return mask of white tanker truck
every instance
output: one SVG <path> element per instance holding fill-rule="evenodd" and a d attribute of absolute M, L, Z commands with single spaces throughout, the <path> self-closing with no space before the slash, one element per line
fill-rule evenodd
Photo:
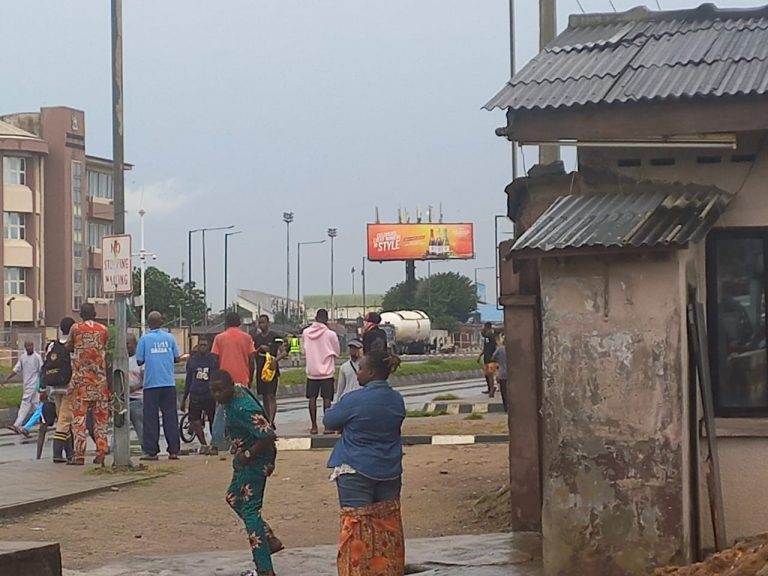
<path fill-rule="evenodd" d="M 431 319 L 422 311 L 403 310 L 405 311 L 394 311 L 381 313 L 382 322 L 380 326 L 387 334 L 389 340 L 398 354 L 423 354 L 427 352 L 430 346 L 431 330 Z"/>

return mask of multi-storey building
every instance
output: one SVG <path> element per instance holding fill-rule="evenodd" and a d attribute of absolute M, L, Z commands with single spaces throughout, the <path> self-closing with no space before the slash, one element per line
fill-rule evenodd
<path fill-rule="evenodd" d="M 49 107 L 34 113 L 11 114 L 0 118 L 0 154 L 3 158 L 1 206 L 4 217 L 4 244 L 0 260 L 4 269 L 4 304 L 2 318 L 6 326 L 12 322 L 33 326 L 55 326 L 62 316 L 76 316 L 84 301 L 96 303 L 98 316 L 105 319 L 113 314 L 101 288 L 101 238 L 112 233 L 114 216 L 112 170 L 112 160 L 86 155 L 85 115 L 82 111 L 66 107 Z"/>

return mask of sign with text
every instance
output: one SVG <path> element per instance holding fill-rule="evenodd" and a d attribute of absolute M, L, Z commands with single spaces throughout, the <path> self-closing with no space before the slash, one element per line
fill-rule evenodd
<path fill-rule="evenodd" d="M 131 235 L 116 235 L 114 236 L 105 236 L 102 241 L 102 280 L 104 293 L 115 294 L 131 294 L 133 290 L 133 281 L 131 247 Z"/>
<path fill-rule="evenodd" d="M 465 259 L 474 259 L 473 225 L 469 223 L 420 223 L 416 224 L 367 224 L 367 249 L 368 259 L 372 261 L 432 260 Z"/>

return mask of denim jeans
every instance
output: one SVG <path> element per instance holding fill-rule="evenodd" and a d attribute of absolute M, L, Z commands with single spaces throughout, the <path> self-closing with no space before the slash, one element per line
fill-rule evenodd
<path fill-rule="evenodd" d="M 217 404 L 211 431 L 212 436 L 211 445 L 221 451 L 229 449 L 225 437 L 225 425 L 226 427 L 225 411 L 223 407 Z"/>
<path fill-rule="evenodd" d="M 130 421 L 140 442 L 142 441 L 143 437 L 143 399 L 130 399 L 129 406 L 129 413 Z"/>
<path fill-rule="evenodd" d="M 336 480 L 340 506 L 358 508 L 381 502 L 399 500 L 402 486 L 402 477 L 393 480 L 379 481 L 368 478 L 360 474 L 342 474 Z"/>

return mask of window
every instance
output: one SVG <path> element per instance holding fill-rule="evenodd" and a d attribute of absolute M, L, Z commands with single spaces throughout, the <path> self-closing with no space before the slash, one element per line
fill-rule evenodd
<path fill-rule="evenodd" d="M 6 296 L 11 295 L 25 295 L 25 269 L 16 267 L 6 267 L 4 270 L 4 291 Z"/>
<path fill-rule="evenodd" d="M 102 298 L 104 297 L 102 289 L 102 279 L 100 271 L 96 270 L 88 270 L 87 275 L 87 298 Z"/>
<path fill-rule="evenodd" d="M 26 159 L 22 157 L 3 157 L 3 180 L 4 184 L 15 184 L 26 185 Z"/>
<path fill-rule="evenodd" d="M 88 222 L 88 246 L 92 248 L 101 249 L 102 245 L 102 240 L 104 237 L 112 234 L 113 227 L 111 223 L 106 223 Z"/>
<path fill-rule="evenodd" d="M 707 242 L 707 284 L 709 344 L 716 412 L 720 416 L 768 415 L 768 349 L 766 345 L 766 291 L 768 284 L 766 261 L 768 257 L 768 229 L 738 229 L 734 230 L 716 230 L 710 233 Z"/>
<path fill-rule="evenodd" d="M 25 239 L 25 216 L 23 213 L 11 212 L 4 212 L 3 216 L 4 218 L 4 239 L 22 240 Z"/>
<path fill-rule="evenodd" d="M 87 171 L 88 183 L 88 192 L 89 196 L 102 198 L 112 200 L 114 195 L 112 175 L 104 173 L 92 171 Z"/>

